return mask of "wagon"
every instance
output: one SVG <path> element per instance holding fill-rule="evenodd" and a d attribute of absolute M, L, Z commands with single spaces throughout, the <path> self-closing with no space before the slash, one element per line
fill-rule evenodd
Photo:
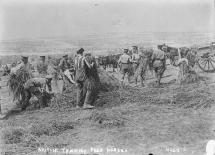
<path fill-rule="evenodd" d="M 210 73 L 215 73 L 215 42 L 212 42 L 209 46 L 201 47 L 198 48 L 198 54 L 197 63 L 200 69 L 205 72 Z"/>

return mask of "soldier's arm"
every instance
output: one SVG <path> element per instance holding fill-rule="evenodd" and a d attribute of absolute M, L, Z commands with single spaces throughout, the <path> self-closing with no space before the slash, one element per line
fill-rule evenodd
<path fill-rule="evenodd" d="M 118 61 L 118 64 L 122 63 L 121 62 L 121 55 Z"/>
<path fill-rule="evenodd" d="M 61 59 L 59 65 L 58 66 L 60 69 L 61 74 L 63 72 L 63 68 L 62 70 L 64 61 L 65 60 Z"/>
<path fill-rule="evenodd" d="M 85 57 L 84 56 L 83 60 L 89 69 L 90 67 L 91 69 L 91 64 L 89 63 Z"/>
<path fill-rule="evenodd" d="M 132 63 L 131 55 L 130 57 L 128 54 L 128 63 Z"/>

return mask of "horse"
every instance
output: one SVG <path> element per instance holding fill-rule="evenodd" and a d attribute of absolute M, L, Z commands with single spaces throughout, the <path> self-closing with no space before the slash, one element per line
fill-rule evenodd
<path fill-rule="evenodd" d="M 98 58 L 98 62 L 100 66 L 104 66 L 102 67 L 106 70 L 107 67 L 112 67 L 113 69 L 113 73 L 118 66 L 118 60 L 120 56 L 120 54 L 116 54 L 116 55 L 101 56 Z"/>
<path fill-rule="evenodd" d="M 179 50 L 180 52 L 180 56 L 181 58 L 185 58 L 187 55 L 187 54 L 190 50 L 190 49 L 186 47 L 174 48 L 176 47 L 171 47 L 165 44 L 161 44 L 163 45 L 157 45 L 157 48 L 160 50 L 164 51 L 166 54 L 167 58 L 171 59 L 170 60 L 170 64 L 174 66 L 176 66 L 176 57 L 179 57 Z"/>

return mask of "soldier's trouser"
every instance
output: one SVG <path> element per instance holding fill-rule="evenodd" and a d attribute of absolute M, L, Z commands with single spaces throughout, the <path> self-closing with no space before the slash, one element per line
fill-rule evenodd
<path fill-rule="evenodd" d="M 81 107 L 82 105 L 83 107 L 84 101 L 84 97 L 83 86 L 83 82 L 81 82 L 78 84 L 77 91 L 77 105 Z"/>
<path fill-rule="evenodd" d="M 41 91 L 36 87 L 32 87 L 24 89 L 24 93 L 23 96 L 24 94 L 22 101 L 21 100 L 22 104 L 22 109 L 26 109 L 26 107 L 31 103 L 29 102 L 32 96 L 33 95 L 34 95 L 38 98 L 39 102 L 39 105 L 42 106 L 45 104 L 46 104 L 48 103 L 43 103 L 43 96 Z"/>
<path fill-rule="evenodd" d="M 72 74 L 68 69 L 64 71 L 64 75 L 68 78 L 71 83 L 75 83 L 76 82 L 72 79 L 71 74 Z"/>
<path fill-rule="evenodd" d="M 137 63 L 133 63 L 132 65 L 133 69 L 134 74 L 135 73 L 138 67 L 138 64 Z"/>
<path fill-rule="evenodd" d="M 124 81 L 124 78 L 127 73 L 128 75 L 128 80 L 130 83 L 131 69 L 130 64 L 122 64 L 121 67 L 122 77 L 121 81 Z"/>
<path fill-rule="evenodd" d="M 135 73 L 134 75 L 135 83 L 136 85 L 137 83 L 138 77 L 140 76 L 141 81 L 141 85 L 143 85 L 143 83 L 145 80 L 145 74 L 146 70 L 142 68 L 138 68 Z"/>
<path fill-rule="evenodd" d="M 166 69 L 164 65 L 157 67 L 154 68 L 155 72 L 155 74 L 158 84 L 160 84 L 161 79 L 165 70 Z"/>
<path fill-rule="evenodd" d="M 95 99 L 95 95 L 93 91 L 89 90 L 87 90 L 85 96 L 84 104 L 87 104 L 92 105 L 94 103 Z"/>

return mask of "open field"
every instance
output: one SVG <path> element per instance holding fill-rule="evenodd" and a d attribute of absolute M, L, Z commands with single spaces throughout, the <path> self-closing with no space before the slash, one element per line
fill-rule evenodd
<path fill-rule="evenodd" d="M 57 154 L 53 152 L 58 150 L 58 154 L 65 154 L 66 149 L 71 151 L 75 149 L 81 149 L 77 154 L 81 154 L 81 151 L 85 151 L 89 154 L 97 154 L 101 155 L 105 154 L 142 155 L 146 155 L 151 152 L 157 155 L 170 155 L 174 154 L 183 155 L 203 155 L 205 151 L 205 145 L 209 139 L 214 139 L 215 121 L 214 123 L 215 77 L 214 73 L 204 73 L 197 69 L 198 73 L 202 78 L 196 83 L 181 86 L 176 83 L 178 68 L 168 66 L 167 70 L 162 81 L 165 84 L 160 88 L 153 88 L 154 77 L 148 73 L 146 83 L 147 87 L 141 87 L 127 84 L 124 89 L 115 87 L 115 89 L 107 92 L 100 92 L 99 98 L 96 102 L 96 108 L 92 110 L 79 110 L 74 107 L 75 103 L 75 93 L 76 88 L 72 85 L 68 85 L 66 92 L 57 102 L 53 101 L 48 108 L 42 109 L 29 108 L 25 111 L 17 114 L 12 114 L 6 119 L 0 121 L 0 130 L 1 137 L 0 150 L 3 155 L 16 155 L 26 154 L 33 155 L 44 154 L 44 151 L 49 151 L 49 154 Z M 5 45 L 6 53 L 0 53 L 2 55 L 1 60 L 2 64 L 9 63 L 19 59 L 19 54 L 26 54 L 30 55 L 35 54 L 30 58 L 37 58 L 39 53 L 58 57 L 64 53 L 74 54 L 76 48 L 82 46 L 84 42 L 75 42 L 75 46 L 71 44 L 72 40 L 66 39 L 62 40 L 56 39 L 54 42 L 52 38 L 51 41 L 24 41 L 12 43 Z M 128 38 L 123 42 L 118 43 L 117 39 L 126 37 L 122 36 L 111 40 L 111 35 L 98 43 L 93 35 L 89 46 L 85 46 L 88 51 L 98 50 L 100 54 L 107 54 L 107 51 L 113 52 L 120 52 L 121 49 L 115 47 L 125 47 L 131 45 L 127 43 L 134 38 Z M 5 89 L 0 89 L 3 112 L 10 110 L 15 105 L 2 100 L 6 94 Z M 151 42 L 146 41 L 146 45 L 161 43 L 165 42 L 172 45 L 176 42 L 168 42 L 173 39 L 162 40 L 162 34 L 159 41 Z M 99 47 L 102 42 L 107 42 L 108 40 L 117 44 L 111 47 L 96 48 L 95 44 Z M 114 73 L 108 70 L 106 74 L 117 79 L 120 77 L 119 72 Z M 136 34 L 136 39 L 132 41 L 141 45 L 142 34 Z M 193 44 L 194 40 L 187 38 L 181 42 Z M 149 40 L 153 40 L 154 35 L 149 35 Z M 67 49 L 71 49 L 73 53 L 68 52 Z M 7 53 L 10 48 L 11 54 Z M 105 78 L 101 80 L 109 80 Z"/>
<path fill-rule="evenodd" d="M 209 139 L 214 139 L 214 132 L 215 128 L 214 123 L 214 95 L 215 85 L 212 84 L 215 83 L 214 74 L 205 74 L 203 79 L 196 83 L 183 86 L 179 86 L 175 81 L 177 70 L 169 65 L 163 80 L 163 87 L 159 88 L 154 88 L 151 84 L 154 79 L 148 74 L 147 88 L 135 87 L 131 85 L 127 85 L 125 89 L 118 89 L 107 92 L 101 92 L 100 97 L 96 102 L 97 108 L 93 110 L 79 110 L 74 108 L 75 100 L 75 87 L 69 87 L 61 101 L 58 102 L 59 108 L 53 103 L 47 108 L 38 110 L 30 109 L 24 112 L 10 116 L 7 120 L 2 120 L 0 125 L 1 129 L 1 150 L 2 154 L 36 154 L 44 154 L 45 149 L 52 154 L 57 154 L 52 151 L 58 151 L 58 154 L 70 150 L 79 149 L 79 153 L 85 151 L 89 154 L 117 154 L 130 155 L 144 155 L 151 152 L 155 154 L 164 155 L 178 154 L 179 155 L 202 155 L 205 151 L 205 145 Z M 107 73 L 118 78 L 119 73 L 112 73 Z M 204 75 L 200 72 L 200 75 Z"/>

